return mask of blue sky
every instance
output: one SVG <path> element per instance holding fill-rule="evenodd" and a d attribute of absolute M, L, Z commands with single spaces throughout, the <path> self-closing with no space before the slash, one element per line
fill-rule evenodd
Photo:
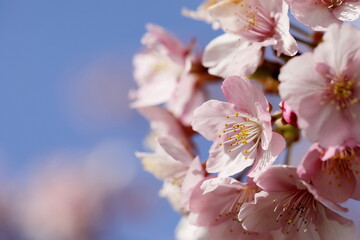
<path fill-rule="evenodd" d="M 132 56 L 141 49 L 140 40 L 145 31 L 145 24 L 150 22 L 162 25 L 185 41 L 189 41 L 195 34 L 202 46 L 216 34 L 205 24 L 182 17 L 180 12 L 183 5 L 194 9 L 201 1 L 172 1 L 164 0 L 150 1 L 96 0 L 92 1 L 78 0 L 49 1 L 45 0 L 25 1 L 0 1 L 0 108 L 2 112 L 0 120 L 0 173 L 19 182 L 32 172 L 34 166 L 43 165 L 53 153 L 67 151 L 90 151 L 100 143 L 111 139 L 124 143 L 124 157 L 120 161 L 128 161 L 136 170 L 135 181 L 139 191 L 146 192 L 151 209 L 140 215 L 141 219 L 134 216 L 127 219 L 121 219 L 119 224 L 112 227 L 110 239 L 121 237 L 127 239 L 172 239 L 174 228 L 178 220 L 178 215 L 171 210 L 166 201 L 156 196 L 161 184 L 149 174 L 142 171 L 139 161 L 134 157 L 134 151 L 143 149 L 142 142 L 148 130 L 148 123 L 135 112 L 127 108 L 127 93 L 129 88 L 135 86 L 132 79 Z M 101 83 L 101 74 L 107 75 L 107 82 L 111 86 L 99 92 L 93 90 L 89 83 L 99 87 Z M 107 92 L 110 88 L 112 99 L 101 99 Z"/>

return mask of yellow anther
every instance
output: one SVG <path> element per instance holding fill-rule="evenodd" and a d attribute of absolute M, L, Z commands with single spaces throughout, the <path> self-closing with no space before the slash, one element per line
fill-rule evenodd
<path fill-rule="evenodd" d="M 257 24 L 256 23 L 255 19 L 253 18 L 252 18 L 248 20 L 249 23 L 253 25 Z"/>

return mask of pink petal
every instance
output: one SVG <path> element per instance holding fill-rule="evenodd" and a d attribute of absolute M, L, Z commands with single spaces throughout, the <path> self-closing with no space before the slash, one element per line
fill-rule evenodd
<path fill-rule="evenodd" d="M 256 111 L 256 115 L 258 118 L 262 123 L 263 130 L 261 134 L 261 147 L 263 150 L 267 150 L 269 147 L 270 142 L 272 138 L 273 133 L 272 130 L 271 116 L 268 110 L 261 107 L 259 103 L 257 102 L 255 103 Z"/>
<path fill-rule="evenodd" d="M 313 144 L 310 148 L 297 168 L 297 172 L 300 178 L 307 182 L 310 182 L 313 176 L 318 173 L 321 169 L 317 163 L 317 159 L 321 159 L 321 149 L 319 149 L 319 145 L 317 144 Z"/>
<path fill-rule="evenodd" d="M 316 5 L 314 0 L 285 0 L 290 6 L 291 11 L 296 19 L 302 23 L 312 28 L 313 30 L 320 31 L 326 30 L 329 25 L 333 23 L 342 23 L 335 18 L 329 9 L 320 4 Z"/>
<path fill-rule="evenodd" d="M 278 41 L 274 47 L 274 48 L 279 56 L 282 53 L 289 56 L 293 56 L 297 53 L 298 49 L 296 41 L 289 31 L 290 29 L 290 22 L 289 18 L 287 14 L 288 10 L 288 6 L 283 0 L 282 3 L 278 3 L 279 5 L 282 4 L 283 11 L 281 13 L 277 13 L 275 16 L 276 22 L 276 26 L 274 38 Z M 269 2 L 271 1 L 266 1 Z"/>
<path fill-rule="evenodd" d="M 195 186 L 196 185 L 203 181 L 205 178 L 205 172 L 201 163 L 199 159 L 199 157 L 196 157 L 191 163 L 187 172 L 184 179 L 182 186 L 182 191 L 187 194 L 189 194 Z"/>
<path fill-rule="evenodd" d="M 197 82 L 197 76 L 194 74 L 186 73 L 181 77 L 175 90 L 174 91 L 172 96 L 167 105 L 167 108 L 185 125 L 190 125 L 193 118 L 193 111 L 203 103 L 205 102 L 205 96 L 204 91 L 196 86 Z"/>
<path fill-rule="evenodd" d="M 316 194 L 335 202 L 343 202 L 349 199 L 353 194 L 355 186 L 355 180 L 353 174 L 350 175 L 341 173 L 336 176 L 333 172 L 328 173 L 329 169 L 323 169 L 322 164 L 326 161 L 321 160 L 321 155 L 322 151 L 316 147 L 318 145 L 312 146 L 312 148 L 304 158 L 301 163 L 298 172 L 300 171 L 301 177 L 306 179 L 311 182 L 314 187 Z M 332 160 L 325 160 L 330 161 Z"/>
<path fill-rule="evenodd" d="M 322 172 L 319 172 L 313 179 L 313 185 L 316 186 L 317 193 L 325 198 L 339 203 L 344 202 L 351 198 L 354 192 L 356 183 L 353 175 L 349 176 L 340 175 L 340 178 L 336 178 L 334 175 L 330 175 Z M 320 168 L 321 166 L 320 160 L 318 164 Z"/>
<path fill-rule="evenodd" d="M 221 87 L 224 94 L 228 101 L 235 104 L 236 108 L 241 112 L 250 114 L 252 116 L 256 116 L 256 112 L 255 103 L 258 102 L 263 109 L 268 109 L 268 103 L 263 93 L 254 85 L 253 85 L 249 79 L 236 76 L 231 76 L 226 78 L 223 83 Z"/>
<path fill-rule="evenodd" d="M 194 89 L 190 101 L 188 101 L 184 107 L 182 114 L 179 118 L 182 123 L 187 126 L 191 126 L 191 124 L 193 120 L 193 116 L 194 110 L 200 106 L 201 104 L 205 102 L 207 97 L 206 98 L 205 92 L 201 89 Z"/>
<path fill-rule="evenodd" d="M 145 117 L 150 121 L 151 125 L 151 129 L 161 136 L 171 136 L 177 139 L 188 147 L 190 148 L 191 144 L 187 136 L 186 136 L 182 127 L 176 118 L 169 112 L 165 109 L 158 107 L 145 107 L 136 109 Z"/>
<path fill-rule="evenodd" d="M 176 86 L 177 76 L 175 76 L 171 73 L 167 72 L 162 72 L 164 73 L 159 73 L 156 77 L 153 82 L 142 85 L 137 91 L 132 93 L 132 97 L 136 100 L 129 105 L 133 108 L 137 108 L 141 107 L 154 106 L 165 102 L 169 100 Z"/>
<path fill-rule="evenodd" d="M 271 141 L 269 147 L 266 151 L 261 151 L 254 164 L 254 166 L 249 173 L 248 176 L 252 177 L 256 177 L 257 176 L 270 167 L 276 159 L 279 154 L 285 149 L 286 143 L 283 137 L 279 134 L 275 132 L 273 132 Z"/>
<path fill-rule="evenodd" d="M 304 131 L 305 136 L 312 141 L 317 141 L 324 147 L 340 145 L 345 141 L 351 136 L 349 124 L 345 117 L 342 113 L 338 111 L 330 104 L 326 104 L 320 109 L 318 109 L 318 112 L 308 111 L 308 115 L 307 118 L 311 120 L 316 117 L 316 113 L 318 115 L 316 121 L 311 121 L 311 123 Z M 335 131 L 334 130 L 334 126 L 337 126 L 340 122 L 344 125 Z M 308 101 L 303 101 L 302 105 L 308 104 L 310 100 Z M 304 126 L 303 123 L 298 122 L 300 127 Z"/>
<path fill-rule="evenodd" d="M 296 168 L 290 167 L 283 165 L 278 166 L 273 166 L 254 179 L 258 186 L 267 191 L 273 192 L 274 191 L 288 191 L 292 189 L 297 189 L 299 188 L 306 189 L 306 187 L 302 186 L 302 182 L 298 177 L 296 172 Z"/>
<path fill-rule="evenodd" d="M 211 173 L 219 173 L 219 176 L 230 176 L 237 173 L 242 171 L 246 168 L 252 165 L 254 161 L 254 157 L 250 157 L 246 159 L 242 152 L 239 153 L 235 152 L 228 153 L 223 146 L 218 146 L 220 144 L 214 143 L 210 150 L 210 154 L 209 158 L 206 163 L 206 170 Z"/>
<path fill-rule="evenodd" d="M 192 223 L 201 226 L 212 226 L 217 225 L 223 222 L 231 220 L 234 216 L 228 216 L 224 214 L 223 216 L 219 217 L 219 214 L 223 212 L 224 206 L 233 201 L 237 196 L 239 190 L 245 187 L 242 183 L 230 178 L 213 178 L 206 181 L 202 183 L 201 189 L 194 189 L 194 190 L 190 199 L 190 219 Z"/>
<path fill-rule="evenodd" d="M 174 159 L 181 162 L 182 163 L 187 166 L 189 166 L 192 161 L 194 157 L 189 150 L 185 146 L 175 139 L 171 137 L 162 137 L 158 139 L 158 141 L 160 145 L 166 153 Z"/>
<path fill-rule="evenodd" d="M 336 213 L 329 210 L 324 207 L 318 207 L 319 212 L 318 231 L 322 239 L 331 240 L 337 240 L 341 239 L 346 240 L 354 240 L 355 232 L 355 228 L 353 222 L 341 216 Z"/>
<path fill-rule="evenodd" d="M 360 177 L 359 170 L 358 172 L 354 174 L 356 184 L 355 187 L 353 194 L 351 198 L 355 199 L 356 200 L 360 200 Z"/>
<path fill-rule="evenodd" d="M 301 182 L 314 197 L 316 199 L 320 202 L 328 207 L 328 208 L 338 212 L 348 212 L 348 208 L 343 207 L 339 204 L 332 201 L 328 199 L 323 197 L 317 193 L 317 191 L 314 186 L 309 184 L 305 182 Z"/>
<path fill-rule="evenodd" d="M 276 219 L 279 213 L 274 212 L 274 205 L 273 200 L 282 198 L 287 193 L 272 193 L 270 194 L 263 191 L 255 194 L 255 201 L 251 203 L 244 203 L 242 206 L 238 216 L 239 220 L 242 221 L 243 226 L 245 230 L 262 233 L 267 233 L 273 230 L 279 229 L 281 225 L 279 222 L 276 222 Z"/>
<path fill-rule="evenodd" d="M 358 50 L 360 47 L 360 43 L 358 40 L 360 37 L 360 31 L 352 25 L 348 24 L 338 25 L 334 24 L 329 27 L 326 33 L 323 38 L 324 42 L 320 44 L 314 51 L 314 58 L 317 63 L 326 63 L 334 72 L 336 74 L 342 73 L 344 71 L 350 66 L 350 67 L 354 65 L 354 63 L 356 67 L 355 59 L 359 59 L 360 55 Z"/>
<path fill-rule="evenodd" d="M 308 96 L 312 96 L 314 93 L 310 90 L 319 89 L 324 88 L 325 82 L 317 80 L 322 78 L 316 70 L 314 66 L 316 65 L 314 61 L 311 53 L 305 53 L 300 56 L 293 58 L 289 61 L 282 67 L 280 72 L 279 79 L 281 83 L 279 87 L 280 95 L 285 102 L 293 109 L 297 115 L 300 110 L 300 105 L 299 107 L 300 100 Z"/>
<path fill-rule="evenodd" d="M 141 41 L 143 42 L 141 43 L 147 46 L 147 47 L 151 49 L 155 49 L 160 52 L 162 52 L 174 58 L 175 61 L 181 61 L 186 51 L 185 47 L 177 38 L 172 35 L 168 33 L 161 27 L 155 24 L 147 24 L 146 27 L 148 31 L 143 37 Z"/>
<path fill-rule="evenodd" d="M 223 34 L 213 40 L 206 46 L 203 57 L 203 62 L 204 66 L 208 67 L 211 74 L 223 77 L 227 77 L 231 75 L 247 76 L 255 72 L 260 63 L 262 55 L 262 50 L 261 52 L 262 45 L 254 43 L 252 44 L 248 41 L 239 39 L 239 36 L 230 34 Z"/>
<path fill-rule="evenodd" d="M 205 177 L 205 172 L 201 163 L 198 157 L 193 160 L 193 161 L 190 165 L 188 171 L 187 171 L 185 176 L 181 187 L 181 191 L 183 194 L 182 199 L 183 205 L 186 210 L 190 211 L 190 200 L 192 195 L 194 191 L 199 191 L 200 188 L 203 182 L 211 178 L 212 177 Z"/>
<path fill-rule="evenodd" d="M 239 4 L 233 1 L 220 1 L 220 2 L 213 6 L 209 8 L 209 13 L 212 18 L 213 19 L 218 22 L 219 22 L 220 26 L 229 33 L 238 34 L 240 29 L 242 29 L 247 23 L 244 21 L 240 21 L 242 22 L 235 20 L 239 18 L 237 18 L 240 6 Z"/>
<path fill-rule="evenodd" d="M 206 139 L 214 141 L 218 138 L 218 135 L 222 130 L 226 121 L 226 116 L 234 114 L 236 111 L 234 105 L 230 103 L 215 100 L 211 100 L 206 102 L 199 107 L 194 111 L 194 115 L 193 119 L 192 124 L 193 129 L 203 135 Z"/>
<path fill-rule="evenodd" d="M 175 178 L 179 175 L 183 175 L 185 171 L 186 173 L 187 168 L 184 164 L 171 158 L 170 156 L 167 156 L 163 154 L 155 153 L 146 153 L 136 152 L 136 157 L 137 157 L 142 161 L 143 169 L 151 173 L 157 178 L 162 180 Z"/>

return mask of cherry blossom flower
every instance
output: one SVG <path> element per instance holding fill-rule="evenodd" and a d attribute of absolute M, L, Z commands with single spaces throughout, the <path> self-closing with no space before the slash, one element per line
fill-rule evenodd
<path fill-rule="evenodd" d="M 192 110 L 204 102 L 204 93 L 198 86 L 198 82 L 203 76 L 199 73 L 193 71 L 193 66 L 199 64 L 201 58 L 191 53 L 192 43 L 187 47 L 183 45 L 180 41 L 160 27 L 155 25 L 147 24 L 148 32 L 143 36 L 142 43 L 146 46 L 146 50 L 136 55 L 133 60 L 134 68 L 134 76 L 139 87 L 136 91 L 132 90 L 129 95 L 133 101 L 130 106 L 135 108 L 159 105 L 168 103 L 167 108 L 185 124 L 190 125 L 192 114 Z"/>
<path fill-rule="evenodd" d="M 250 175 L 254 175 L 269 166 L 285 147 L 285 141 L 278 133 L 272 132 L 271 121 L 268 102 L 262 92 L 247 79 L 235 76 L 226 78 L 222 85 L 222 91 L 229 102 L 223 102 L 215 100 L 210 100 L 195 110 L 194 117 L 192 124 L 194 130 L 199 132 L 206 138 L 214 142 L 210 150 L 210 156 L 206 163 L 207 172 L 219 172 L 219 176 L 230 176 L 243 170 L 247 167 L 254 165 Z"/>
<path fill-rule="evenodd" d="M 359 76 L 360 52 L 360 31 L 350 25 L 331 25 L 324 36 L 324 42 L 319 45 L 312 53 L 306 53 L 298 57 L 295 57 L 282 67 L 279 77 L 280 82 L 279 91 L 282 98 L 292 109 L 297 114 L 299 127 L 303 130 L 303 134 L 310 140 L 316 142 L 325 147 L 340 145 L 351 137 L 360 142 L 360 123 L 359 119 L 360 109 L 360 80 Z"/>
<path fill-rule="evenodd" d="M 343 202 L 351 198 L 358 200 L 360 200 L 360 146 L 356 145 L 351 147 L 349 146 L 341 146 L 343 147 L 325 149 L 316 144 L 314 144 L 302 161 L 298 169 L 299 176 L 314 186 L 316 193 L 335 202 Z"/>
<path fill-rule="evenodd" d="M 222 239 L 226 240 L 237 239 L 247 240 L 262 239 L 269 239 L 254 232 L 246 231 L 238 220 L 237 216 L 243 203 L 253 201 L 255 193 L 259 191 L 256 185 L 250 181 L 247 183 L 242 183 L 232 178 L 226 177 L 228 178 L 214 178 L 203 182 L 201 188 L 194 190 L 190 199 L 190 209 L 189 222 L 195 225 L 200 226 L 208 227 L 208 231 L 211 239 Z"/>
<path fill-rule="evenodd" d="M 136 55 L 133 60 L 134 66 L 134 76 L 140 88 L 135 92 L 130 92 L 130 97 L 136 100 L 130 105 L 135 107 L 156 105 L 168 101 L 172 94 L 181 75 L 184 68 L 187 50 L 185 46 L 180 41 L 160 27 L 149 23 L 147 26 L 148 32 L 142 37 L 142 43 L 146 46 L 146 50 Z"/>
<path fill-rule="evenodd" d="M 254 180 L 258 186 L 265 190 L 256 194 L 254 202 L 248 203 L 244 203 L 238 216 L 244 228 L 249 231 L 262 232 L 267 232 L 273 230 L 280 229 L 284 235 L 284 240 L 303 240 L 314 239 L 318 240 L 322 239 L 331 240 L 345 239 L 349 240 L 354 238 L 354 226 L 352 221 L 348 220 L 331 210 L 328 206 L 336 207 L 338 209 L 342 209 L 338 205 L 326 200 L 315 194 L 313 188 L 299 178 L 296 172 L 296 168 L 284 166 L 273 166 L 263 173 L 259 177 Z"/>
<path fill-rule="evenodd" d="M 241 38 L 254 42 L 261 42 L 265 46 L 272 45 L 279 55 L 282 53 L 291 56 L 295 55 L 297 51 L 297 45 L 295 40 L 289 32 L 289 19 L 287 15 L 288 7 L 286 3 L 282 0 L 270 0 L 266 1 L 252 0 L 244 0 L 240 1 L 228 0 L 222 0 L 208 8 L 209 13 L 213 21 L 217 21 L 225 32 L 237 35 Z"/>
<path fill-rule="evenodd" d="M 326 30 L 327 27 L 333 23 L 340 23 L 343 21 L 352 21 L 356 20 L 359 16 L 360 12 L 360 0 L 304 0 L 300 1 L 296 0 L 285 0 L 290 6 L 291 11 L 297 20 L 306 25 L 317 31 L 321 31 Z"/>

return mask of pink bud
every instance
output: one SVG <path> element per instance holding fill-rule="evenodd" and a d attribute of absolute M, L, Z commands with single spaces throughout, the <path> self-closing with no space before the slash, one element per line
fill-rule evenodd
<path fill-rule="evenodd" d="M 289 124 L 294 126 L 297 127 L 297 116 L 292 110 L 289 105 L 288 105 L 283 101 L 281 101 L 279 105 L 282 111 L 282 120 L 284 124 Z"/>

